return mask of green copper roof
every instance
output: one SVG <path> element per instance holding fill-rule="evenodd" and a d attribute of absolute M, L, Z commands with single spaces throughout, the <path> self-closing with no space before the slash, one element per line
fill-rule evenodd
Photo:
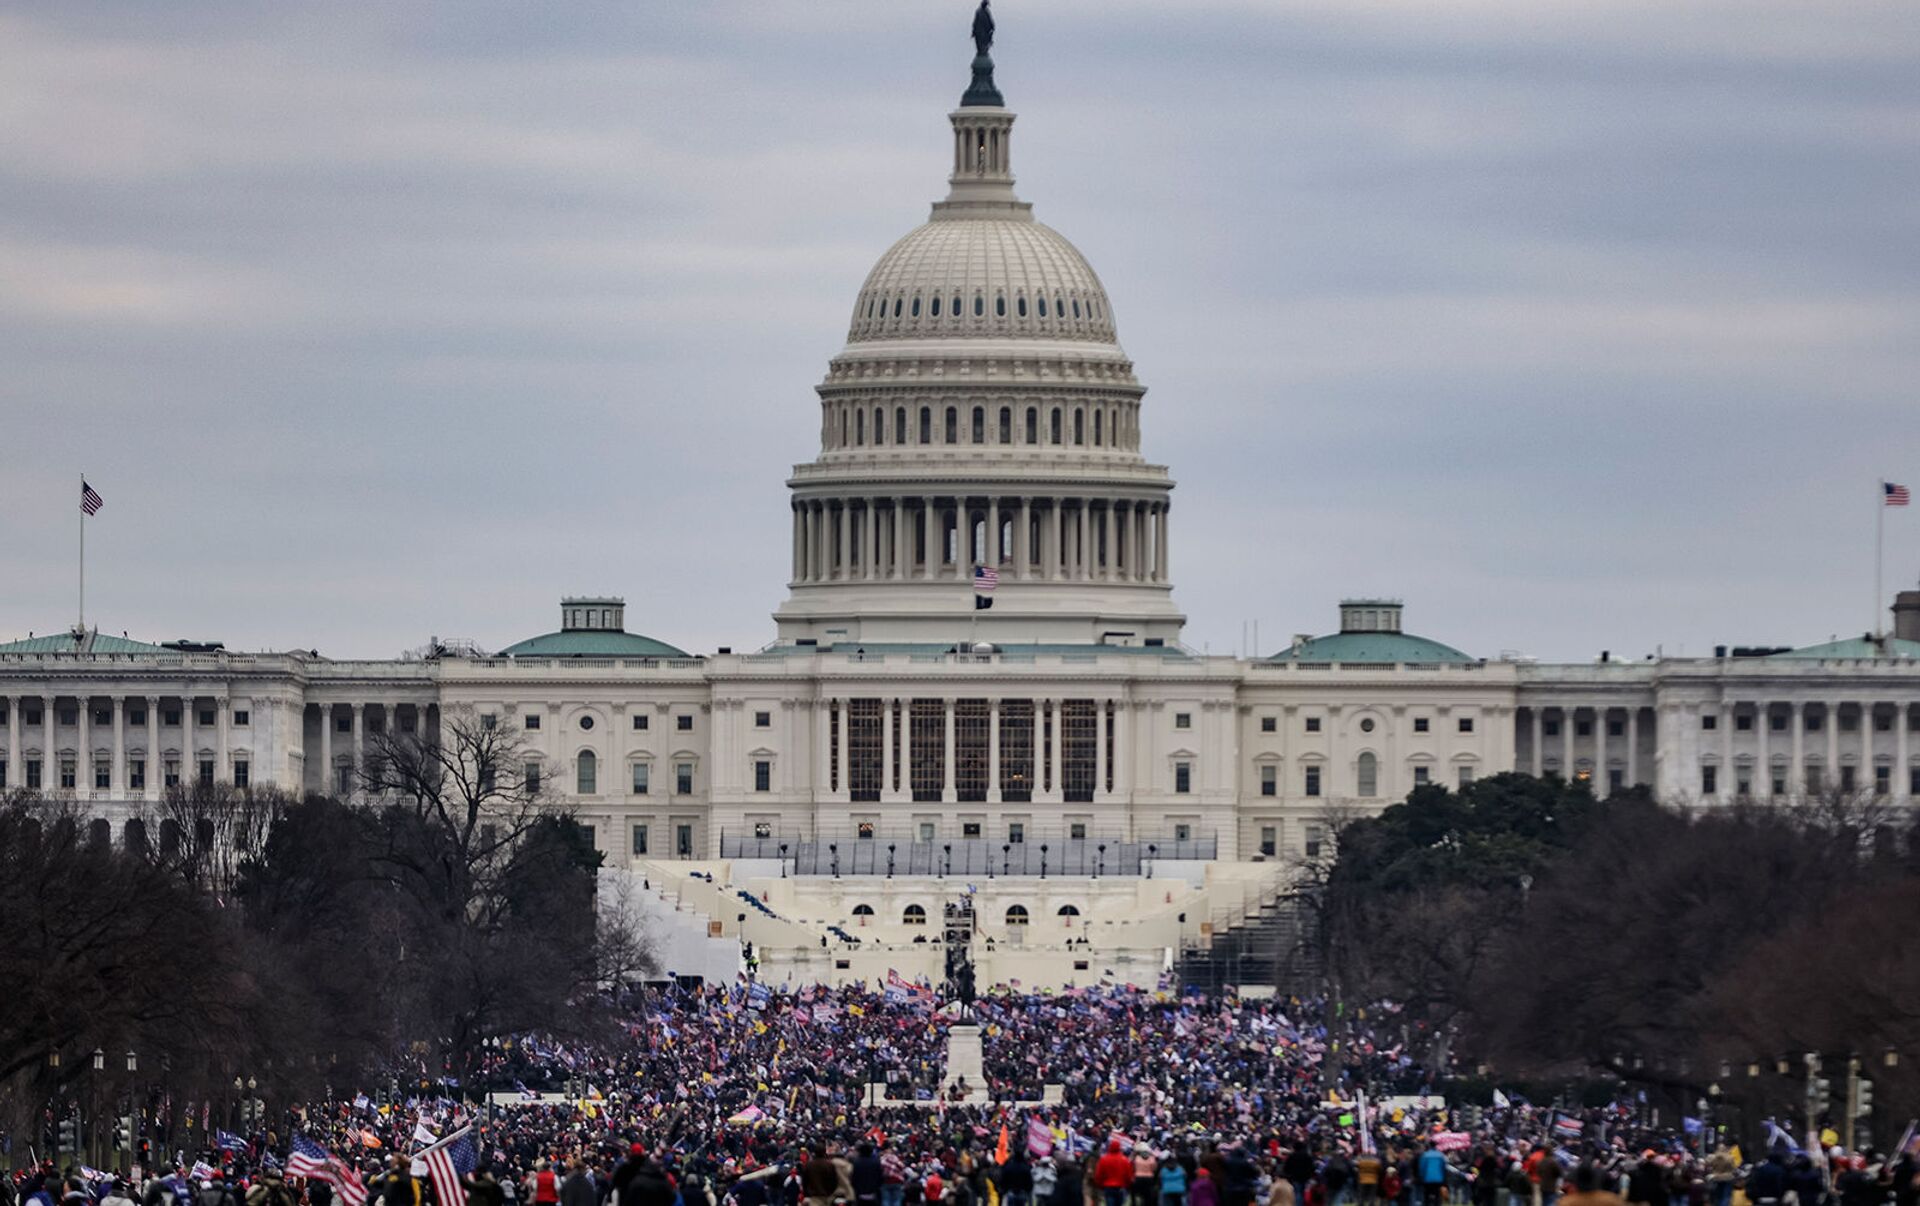
<path fill-rule="evenodd" d="M 500 651 L 499 656 L 526 657 L 654 657 L 683 658 L 689 656 L 683 650 L 645 636 L 621 631 L 577 629 L 549 633 L 523 640 Z"/>
<path fill-rule="evenodd" d="M 1378 632 L 1344 632 L 1311 639 L 1275 655 L 1267 660 L 1278 662 L 1369 664 L 1421 663 L 1466 663 L 1476 660 L 1461 651 L 1432 640 L 1404 633 Z"/>
<path fill-rule="evenodd" d="M 74 654 L 109 655 L 160 654 L 172 652 L 160 646 L 130 639 L 91 631 L 78 638 L 71 630 L 53 634 L 28 637 L 0 644 L 0 654 Z"/>
<path fill-rule="evenodd" d="M 1830 660 L 1887 658 L 1900 659 L 1920 658 L 1920 642 L 1888 637 L 1881 643 L 1876 643 L 1862 636 L 1792 650 L 1770 656 L 1783 659 L 1826 659 Z"/>

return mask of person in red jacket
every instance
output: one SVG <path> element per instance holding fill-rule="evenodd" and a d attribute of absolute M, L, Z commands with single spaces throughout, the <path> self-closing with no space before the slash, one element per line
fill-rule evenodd
<path fill-rule="evenodd" d="M 1095 1165 L 1093 1177 L 1094 1187 L 1101 1191 L 1104 1206 L 1126 1206 L 1127 1197 L 1133 1181 L 1134 1173 L 1132 1161 L 1121 1152 L 1121 1145 L 1118 1139 L 1110 1139 L 1105 1153 Z"/>

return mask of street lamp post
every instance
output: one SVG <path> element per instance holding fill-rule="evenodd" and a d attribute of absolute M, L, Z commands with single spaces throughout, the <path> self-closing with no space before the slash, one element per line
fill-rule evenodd
<path fill-rule="evenodd" d="M 104 1071 L 105 1062 L 103 1049 L 96 1047 L 92 1053 L 88 1085 L 87 1101 L 84 1116 L 84 1144 L 89 1164 L 97 1164 L 95 1127 L 97 1108 L 97 1087 L 98 1075 Z"/>

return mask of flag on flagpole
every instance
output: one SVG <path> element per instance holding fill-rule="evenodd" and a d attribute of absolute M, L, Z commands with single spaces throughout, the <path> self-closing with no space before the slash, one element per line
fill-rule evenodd
<path fill-rule="evenodd" d="M 425 1163 L 438 1206 L 466 1206 L 466 1197 L 462 1178 L 476 1167 L 478 1154 L 471 1137 L 472 1128 L 468 1125 L 415 1155 Z"/>
<path fill-rule="evenodd" d="M 1911 504 L 1911 491 L 1906 485 L 1883 481 L 1882 485 L 1884 505 L 1891 507 L 1903 507 Z"/>
<path fill-rule="evenodd" d="M 991 594 L 997 588 L 999 577 L 998 568 L 987 565 L 976 565 L 974 574 L 975 610 L 986 609 L 992 606 Z"/>
<path fill-rule="evenodd" d="M 1511 1108 L 1511 1101 L 1503 1091 L 1495 1089 L 1493 1093 L 1493 1104 L 1496 1109 L 1507 1109 Z"/>
<path fill-rule="evenodd" d="M 86 515 L 93 516 L 103 505 L 103 499 L 83 478 L 80 508 Z"/>
<path fill-rule="evenodd" d="M 1029 1116 L 1027 1123 L 1027 1146 L 1029 1154 L 1036 1159 L 1049 1154 L 1053 1147 L 1053 1136 L 1051 1130 L 1043 1120 L 1036 1116 Z"/>
<path fill-rule="evenodd" d="M 304 1137 L 295 1137 L 292 1142 L 290 1155 L 284 1168 L 288 1174 L 326 1182 L 332 1185 L 345 1206 L 364 1206 L 366 1199 L 365 1186 L 357 1172 L 318 1144 Z"/>

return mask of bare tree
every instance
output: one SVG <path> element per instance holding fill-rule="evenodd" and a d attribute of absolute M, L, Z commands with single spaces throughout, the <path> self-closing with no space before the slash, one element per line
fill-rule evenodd
<path fill-rule="evenodd" d="M 152 813 L 139 818 L 150 837 L 144 854 L 177 874 L 189 888 L 209 892 L 219 899 L 225 899 L 237 885 L 244 863 L 263 848 L 274 822 L 295 799 L 277 786 L 238 787 L 228 782 L 194 782 L 166 788 Z M 174 834 L 173 842 L 156 844 L 150 840 L 157 821 L 160 832 Z"/>

